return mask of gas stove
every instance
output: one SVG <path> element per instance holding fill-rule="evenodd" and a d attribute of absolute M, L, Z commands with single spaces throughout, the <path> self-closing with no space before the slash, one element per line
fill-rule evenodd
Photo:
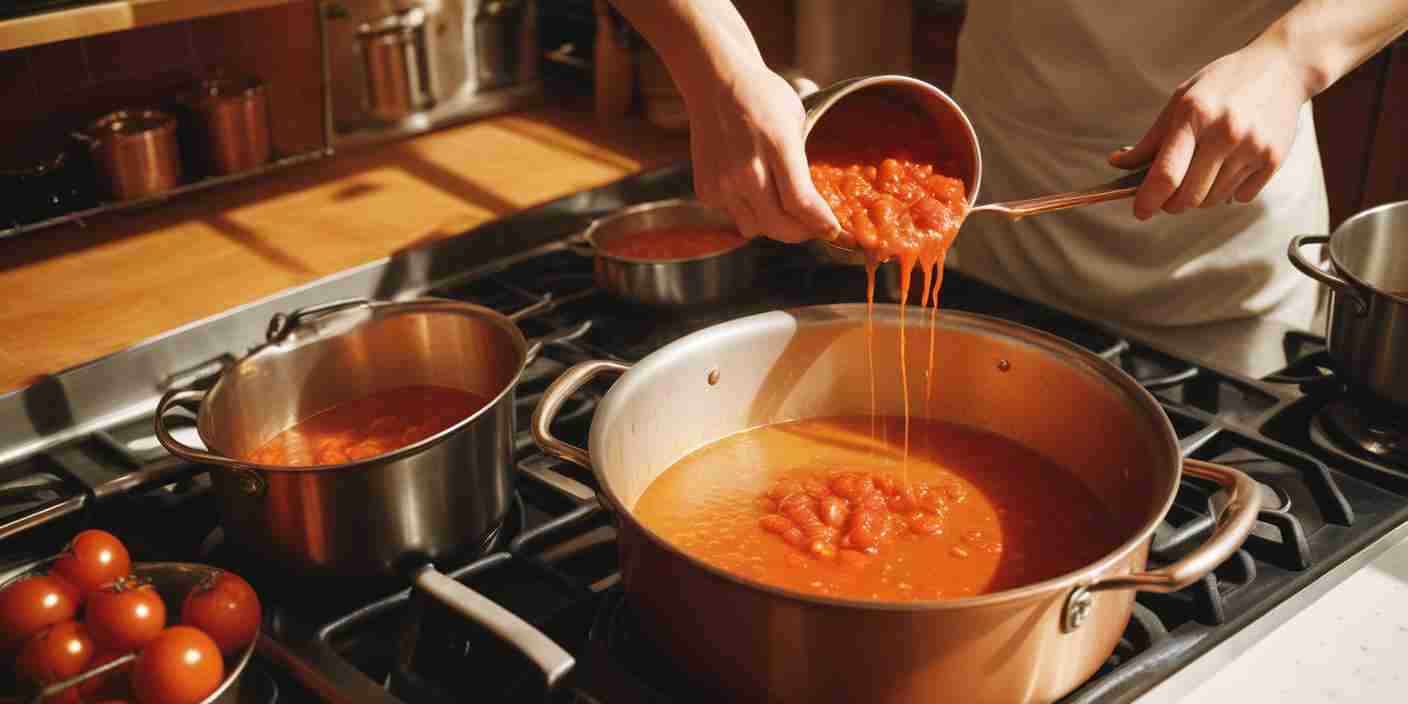
<path fill-rule="evenodd" d="M 680 671 L 646 640 L 621 589 L 612 521 L 599 505 L 591 473 L 539 453 L 525 429 L 545 386 L 571 364 L 596 357 L 631 362 L 696 329 L 743 315 L 792 306 L 862 300 L 863 271 L 821 265 L 781 246 L 770 249 L 767 281 L 742 303 L 689 312 L 644 314 L 614 301 L 593 286 L 591 264 L 568 241 L 592 218 L 624 205 L 688 193 L 688 171 L 676 166 L 546 204 L 427 248 L 400 255 L 244 308 L 49 379 L 0 400 L 0 491 L 0 551 L 15 565 L 51 552 L 80 527 L 99 526 L 123 536 L 139 559 L 205 562 L 230 569 L 250 579 L 266 604 L 266 633 L 240 701 L 445 702 L 451 701 L 696 702 L 720 700 Z M 562 684 L 548 693 L 525 657 L 397 581 L 292 577 L 224 538 L 206 474 L 167 455 L 150 435 L 155 396 L 168 387 L 209 385 L 229 361 L 256 342 L 271 313 L 349 295 L 392 297 L 431 295 L 475 302 L 506 313 L 539 304 L 520 324 L 529 338 L 557 333 L 519 383 L 515 459 L 521 481 L 510 517 L 490 539 L 440 569 L 518 614 L 572 653 L 577 663 Z M 1174 426 L 1184 455 L 1240 467 L 1262 484 L 1266 502 L 1244 548 L 1200 582 L 1169 595 L 1141 594 L 1119 647 L 1098 673 L 1064 700 L 1071 703 L 1133 701 L 1179 690 L 1172 683 L 1219 663 L 1384 548 L 1408 520 L 1408 465 L 1402 458 L 1401 430 L 1335 382 L 1320 339 L 1303 333 L 1285 336 L 1286 368 L 1260 380 L 1216 370 L 1166 352 L 1164 346 L 1001 291 L 952 271 L 943 284 L 942 307 L 1005 318 L 1061 336 L 1117 364 L 1158 397 Z M 1153 541 L 1151 563 L 1174 562 L 1207 536 L 1223 497 L 1215 486 L 1188 477 Z M 605 387 L 588 385 L 560 413 L 556 434 L 581 446 Z"/>

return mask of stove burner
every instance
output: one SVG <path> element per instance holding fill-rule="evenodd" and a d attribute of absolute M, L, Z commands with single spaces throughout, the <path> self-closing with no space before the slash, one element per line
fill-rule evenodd
<path fill-rule="evenodd" d="M 1408 467 L 1408 424 L 1400 420 L 1387 420 L 1387 415 L 1376 417 L 1359 404 L 1344 400 L 1331 402 L 1316 419 L 1316 424 L 1323 424 L 1333 437 L 1380 460 L 1397 466 Z"/>

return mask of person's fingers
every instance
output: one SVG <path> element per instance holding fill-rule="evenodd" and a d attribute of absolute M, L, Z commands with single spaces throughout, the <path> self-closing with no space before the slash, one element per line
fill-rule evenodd
<path fill-rule="evenodd" d="M 1164 210 L 1171 213 L 1180 213 L 1188 209 L 1200 206 L 1211 190 L 1222 168 L 1230 149 L 1229 145 L 1218 141 L 1199 140 L 1187 170 L 1179 186 L 1164 205 Z"/>
<path fill-rule="evenodd" d="M 1161 144 L 1165 141 L 1165 137 L 1172 119 L 1173 107 L 1176 101 L 1172 100 L 1164 108 L 1151 126 L 1136 144 L 1110 153 L 1109 163 L 1119 168 L 1130 169 L 1141 166 L 1152 161 L 1158 152 Z"/>
<path fill-rule="evenodd" d="M 762 234 L 782 242 L 797 243 L 815 237 L 817 232 L 806 226 L 783 210 L 778 192 L 774 185 L 776 179 L 761 157 L 754 157 L 735 183 L 739 197 L 745 200 L 754 222 Z"/>
<path fill-rule="evenodd" d="M 1237 150 L 1222 163 L 1217 178 L 1199 207 L 1204 208 L 1214 207 L 1228 203 L 1239 186 L 1256 171 L 1243 155 L 1242 150 Z"/>
<path fill-rule="evenodd" d="M 1185 122 L 1171 129 L 1160 148 L 1148 173 L 1136 194 L 1133 210 L 1136 217 L 1141 220 L 1147 219 L 1163 207 L 1181 183 L 1189 168 L 1197 143 L 1190 124 Z"/>
<path fill-rule="evenodd" d="M 1251 202 L 1269 182 L 1276 172 L 1272 166 L 1264 166 L 1246 178 L 1237 189 L 1235 193 L 1236 200 L 1243 203 Z"/>
<path fill-rule="evenodd" d="M 772 184 L 782 211 L 806 231 L 809 237 L 821 237 L 832 240 L 840 230 L 839 222 L 814 185 L 806 159 L 799 125 L 796 130 L 786 129 L 775 135 L 764 135 L 762 146 L 767 158 Z"/>

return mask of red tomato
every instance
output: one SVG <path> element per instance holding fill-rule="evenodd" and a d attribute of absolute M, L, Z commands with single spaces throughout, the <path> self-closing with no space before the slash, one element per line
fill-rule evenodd
<path fill-rule="evenodd" d="M 21 649 L 16 659 L 15 670 L 20 679 L 40 688 L 78 675 L 85 671 L 94 656 L 94 645 L 83 624 L 76 621 L 64 621 L 42 630 L 29 639 Z M 77 702 L 79 698 L 79 687 L 70 687 L 48 701 Z"/>
<path fill-rule="evenodd" d="M 85 618 L 95 642 L 105 650 L 128 652 L 141 648 L 160 633 L 166 622 L 166 607 L 160 595 L 150 583 L 135 577 L 126 577 L 89 594 Z"/>
<path fill-rule="evenodd" d="M 195 704 L 208 696 L 218 688 L 224 677 L 224 664 L 215 642 L 203 632 L 188 626 L 174 626 L 163 631 L 143 649 L 133 668 L 132 685 L 136 699 L 141 704 Z"/>
<path fill-rule="evenodd" d="M 76 535 L 54 564 L 52 572 L 77 587 L 80 593 L 79 603 L 87 594 L 110 582 L 114 581 L 128 574 L 131 566 L 130 556 L 124 545 L 112 534 L 99 530 L 86 530 Z"/>
<path fill-rule="evenodd" d="M 60 622 L 71 620 L 76 616 L 78 606 L 73 597 L 73 588 L 57 577 L 45 575 L 36 575 L 23 578 L 11 584 L 0 593 L 0 649 L 11 651 L 23 644 L 28 638 L 44 628 Z"/>
<path fill-rule="evenodd" d="M 202 583 L 188 593 L 182 605 L 181 622 L 203 631 L 213 639 L 224 655 L 234 655 L 246 647 L 254 638 L 261 621 L 261 606 L 255 591 L 244 579 L 232 573 L 222 571 Z"/>

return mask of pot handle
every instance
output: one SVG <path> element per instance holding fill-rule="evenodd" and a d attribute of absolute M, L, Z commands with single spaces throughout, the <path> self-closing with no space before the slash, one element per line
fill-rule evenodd
<path fill-rule="evenodd" d="M 172 389 L 166 392 L 159 401 L 154 420 L 154 432 L 160 444 L 171 454 L 193 463 L 215 466 L 235 473 L 240 478 L 239 485 L 242 491 L 256 497 L 263 494 L 266 488 L 264 480 L 256 473 L 248 468 L 225 457 L 194 448 L 179 441 L 170 433 L 165 424 L 165 417 L 173 406 L 204 401 L 205 391 Z"/>
<path fill-rule="evenodd" d="M 357 307 L 372 307 L 372 301 L 364 298 L 347 298 L 296 309 L 290 313 L 277 313 L 271 318 L 266 333 L 266 340 L 272 344 L 278 343 L 296 328 L 302 325 L 309 319 Z"/>
<path fill-rule="evenodd" d="M 550 690 L 575 665 L 575 659 L 559 645 L 537 629 L 508 610 L 463 584 L 439 572 L 432 566 L 424 566 L 415 574 L 414 582 L 424 593 L 468 620 L 483 627 L 525 655 L 541 670 Z"/>
<path fill-rule="evenodd" d="M 1304 274 L 1334 289 L 1339 293 L 1351 298 L 1356 315 L 1364 315 L 1368 308 L 1367 303 L 1358 290 L 1338 275 L 1328 272 L 1305 257 L 1302 250 L 1305 245 L 1326 244 L 1331 240 L 1329 235 L 1300 235 L 1292 238 L 1288 246 L 1288 255 L 1292 264 Z"/>
<path fill-rule="evenodd" d="M 577 364 L 570 368 L 548 386 L 532 415 L 531 430 L 534 440 L 542 451 L 552 456 L 588 468 L 592 465 L 587 450 L 561 440 L 552 434 L 551 425 L 562 405 L 569 397 L 594 377 L 605 372 L 621 373 L 631 369 L 629 365 L 607 360 L 592 360 Z"/>
<path fill-rule="evenodd" d="M 1106 578 L 1076 587 L 1067 599 L 1061 628 L 1066 632 L 1074 631 L 1086 620 L 1093 605 L 1093 596 L 1096 592 L 1127 589 L 1165 593 L 1179 590 L 1203 577 L 1232 556 L 1240 547 L 1250 533 L 1261 506 L 1260 485 L 1247 474 L 1226 466 L 1194 459 L 1183 459 L 1183 471 L 1192 476 L 1213 481 L 1230 491 L 1226 507 L 1217 518 L 1211 535 L 1203 545 L 1181 559 L 1162 568 Z"/>

